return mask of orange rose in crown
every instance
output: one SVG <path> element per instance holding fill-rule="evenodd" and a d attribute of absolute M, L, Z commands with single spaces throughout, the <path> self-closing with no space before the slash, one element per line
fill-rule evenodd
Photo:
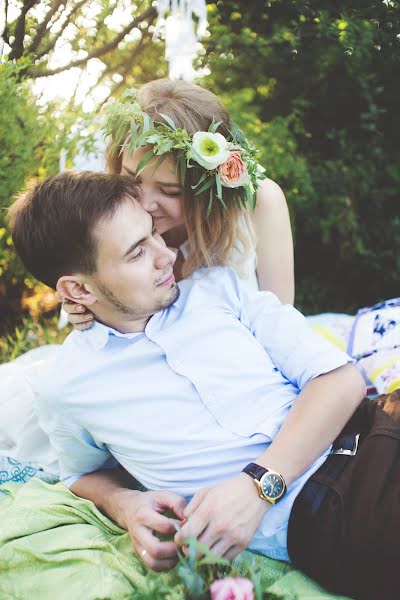
<path fill-rule="evenodd" d="M 241 187 L 249 181 L 249 175 L 245 164 L 239 151 L 230 151 L 228 159 L 224 163 L 219 166 L 219 173 L 221 182 L 223 186 L 231 188 Z"/>

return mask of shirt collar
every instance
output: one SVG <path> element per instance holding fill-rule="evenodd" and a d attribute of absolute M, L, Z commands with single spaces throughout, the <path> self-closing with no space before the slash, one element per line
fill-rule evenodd
<path fill-rule="evenodd" d="M 94 325 L 90 328 L 85 330 L 81 330 L 80 333 L 84 334 L 94 349 L 99 350 L 105 347 L 109 339 L 110 335 L 127 339 L 132 339 L 141 334 L 146 334 L 149 338 L 153 332 L 157 332 L 163 325 L 164 319 L 169 313 L 171 307 L 169 307 L 156 313 L 150 318 L 145 328 L 144 332 L 128 333 L 122 333 L 109 326 L 94 320 Z M 179 301 L 174 302 L 172 306 L 175 306 Z"/>
<path fill-rule="evenodd" d="M 105 347 L 108 342 L 110 336 L 120 337 L 126 339 L 132 339 L 145 332 L 126 333 L 122 333 L 115 329 L 99 322 L 95 321 L 93 326 L 90 329 L 84 330 L 81 333 L 87 338 L 94 349 L 99 350 Z"/>

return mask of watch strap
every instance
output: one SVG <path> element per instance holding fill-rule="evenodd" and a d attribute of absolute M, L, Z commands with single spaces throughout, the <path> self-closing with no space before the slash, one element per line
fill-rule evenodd
<path fill-rule="evenodd" d="M 249 463 L 249 464 L 245 466 L 242 470 L 242 472 L 244 472 L 249 475 L 254 479 L 258 480 L 259 481 L 264 474 L 269 470 L 255 463 Z"/>

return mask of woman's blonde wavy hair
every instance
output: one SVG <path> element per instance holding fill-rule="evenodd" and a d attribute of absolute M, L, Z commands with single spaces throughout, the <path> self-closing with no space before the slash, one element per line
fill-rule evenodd
<path fill-rule="evenodd" d="M 190 186 L 197 182 L 202 172 L 201 168 L 195 167 L 187 170 L 183 189 L 183 210 L 189 245 L 189 254 L 184 264 L 183 277 L 188 276 L 199 267 L 232 264 L 239 273 L 244 275 L 243 265 L 254 249 L 254 232 L 248 208 L 243 210 L 233 198 L 233 190 L 224 187 L 224 199 L 227 209 L 223 207 L 216 197 L 213 202 L 211 213 L 207 216 L 209 197 L 208 192 L 196 195 Z M 191 135 L 199 131 L 207 131 L 213 120 L 222 122 L 217 130 L 224 136 L 229 136 L 231 125 L 229 116 L 214 93 L 199 86 L 182 81 L 173 81 L 161 79 L 147 83 L 140 88 L 137 98 L 143 111 L 149 114 L 155 123 L 164 121 L 161 113 L 171 118 L 177 127 L 184 129 Z M 107 149 L 107 167 L 111 173 L 121 173 L 122 158 L 115 149 L 112 139 Z"/>

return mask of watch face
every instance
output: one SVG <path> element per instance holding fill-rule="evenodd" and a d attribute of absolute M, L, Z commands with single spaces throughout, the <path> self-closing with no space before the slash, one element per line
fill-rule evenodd
<path fill-rule="evenodd" d="M 282 479 L 277 474 L 273 473 L 266 473 L 262 478 L 261 485 L 262 491 L 268 498 L 272 499 L 276 499 L 281 496 L 282 492 L 283 492 L 284 486 Z"/>

